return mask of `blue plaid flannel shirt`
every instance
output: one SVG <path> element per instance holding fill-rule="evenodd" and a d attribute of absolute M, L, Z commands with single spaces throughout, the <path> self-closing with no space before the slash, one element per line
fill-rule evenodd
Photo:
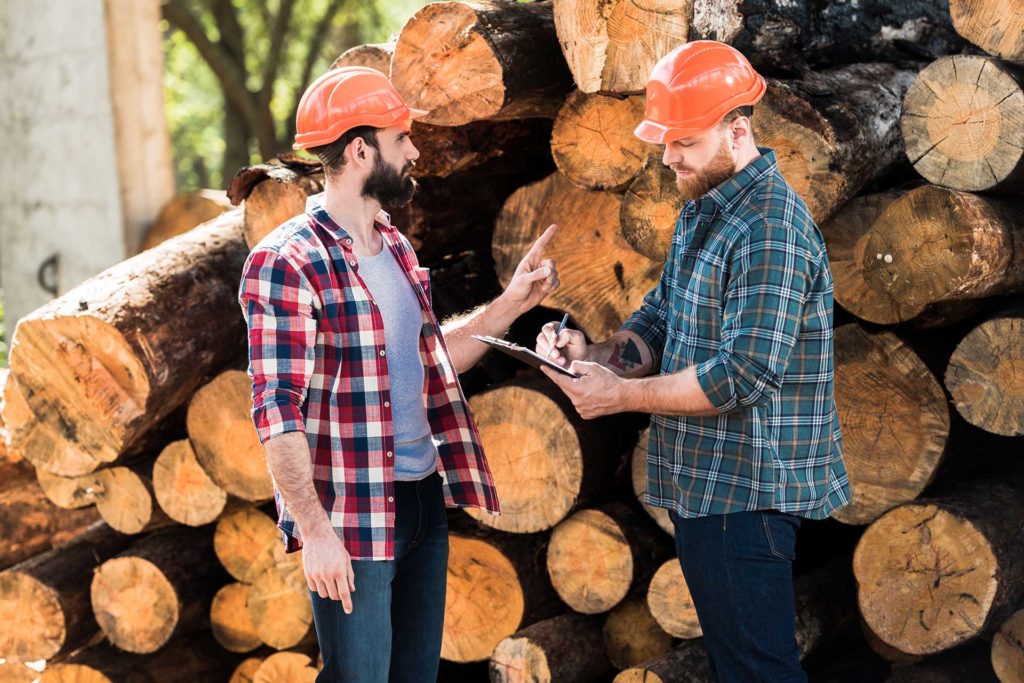
<path fill-rule="evenodd" d="M 661 373 L 669 374 L 696 364 L 699 384 L 720 415 L 707 417 L 652 416 L 645 502 L 689 518 L 769 508 L 810 518 L 823 518 L 849 502 L 850 493 L 834 396 L 832 307 L 833 284 L 823 239 L 805 204 L 779 173 L 774 150 L 760 147 L 761 155 L 729 180 L 683 207 L 660 281 L 622 328 L 641 335 L 661 363 Z"/>

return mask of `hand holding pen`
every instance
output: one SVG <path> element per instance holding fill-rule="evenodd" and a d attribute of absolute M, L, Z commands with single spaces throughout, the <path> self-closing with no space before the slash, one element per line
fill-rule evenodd
<path fill-rule="evenodd" d="M 543 326 L 537 338 L 535 352 L 564 367 L 568 367 L 573 361 L 586 359 L 587 347 L 585 336 L 578 330 L 567 329 L 569 314 L 566 313 L 560 323 L 550 322 Z"/>

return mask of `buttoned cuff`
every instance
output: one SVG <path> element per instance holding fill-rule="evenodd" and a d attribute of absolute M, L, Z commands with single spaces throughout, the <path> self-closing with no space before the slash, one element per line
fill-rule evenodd
<path fill-rule="evenodd" d="M 737 407 L 738 401 L 733 380 L 726 361 L 721 354 L 697 365 L 696 374 L 699 385 L 711 404 L 721 413 L 731 412 Z"/>
<path fill-rule="evenodd" d="M 286 399 L 272 399 L 253 409 L 252 418 L 257 430 L 261 444 L 273 437 L 287 432 L 305 432 L 304 421 L 300 407 Z"/>

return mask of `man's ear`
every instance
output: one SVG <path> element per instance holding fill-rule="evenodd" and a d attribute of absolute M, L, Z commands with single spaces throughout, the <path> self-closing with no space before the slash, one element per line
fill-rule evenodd
<path fill-rule="evenodd" d="M 371 156 L 370 146 L 366 144 L 364 139 L 360 137 L 356 137 L 348 146 L 345 151 L 347 159 L 347 163 L 360 167 L 372 161 Z"/>

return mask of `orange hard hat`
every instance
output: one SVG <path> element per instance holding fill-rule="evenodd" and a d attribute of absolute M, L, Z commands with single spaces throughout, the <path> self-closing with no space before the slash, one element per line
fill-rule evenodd
<path fill-rule="evenodd" d="M 347 131 L 358 126 L 388 127 L 409 119 L 423 116 L 430 112 L 408 107 L 386 75 L 373 68 L 358 66 L 345 66 L 330 71 L 318 78 L 307 88 L 298 105 L 294 149 L 306 149 L 328 144 L 336 140 Z"/>
<path fill-rule="evenodd" d="M 684 44 L 663 57 L 653 69 L 646 88 L 646 107 L 645 118 L 634 131 L 637 137 L 649 143 L 662 144 L 701 133 L 715 125 L 729 112 L 738 107 L 755 104 L 762 98 L 766 90 L 766 81 L 753 68 L 747 59 L 735 48 L 717 41 L 700 40 Z"/>

